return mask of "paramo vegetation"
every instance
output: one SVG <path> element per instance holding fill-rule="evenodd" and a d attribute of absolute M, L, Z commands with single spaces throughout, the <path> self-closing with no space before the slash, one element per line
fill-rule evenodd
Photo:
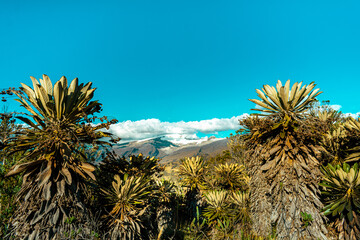
<path fill-rule="evenodd" d="M 347 117 L 325 105 L 320 105 L 315 98 L 322 92 L 313 83 L 305 84 L 278 81 L 275 87 L 264 85 L 261 90 L 256 90 L 259 98 L 250 100 L 258 106 L 250 117 L 241 120 L 237 134 L 229 137 L 228 150 L 222 154 L 208 158 L 193 156 L 180 160 L 171 179 L 164 177 L 164 166 L 156 159 L 141 155 L 128 157 L 118 156 L 111 150 L 111 143 L 119 140 L 106 131 L 116 121 L 94 115 L 101 111 L 101 103 L 93 100 L 94 90 L 91 83 L 79 84 L 77 77 L 69 83 L 64 76 L 53 85 L 48 76 L 44 75 L 41 80 L 32 78 L 33 87 L 22 84 L 19 89 L 9 89 L 2 94 L 14 94 L 27 113 L 2 113 L 0 128 L 1 165 L 0 170 L 0 239 L 157 239 L 322 239 L 360 239 L 360 120 Z"/>

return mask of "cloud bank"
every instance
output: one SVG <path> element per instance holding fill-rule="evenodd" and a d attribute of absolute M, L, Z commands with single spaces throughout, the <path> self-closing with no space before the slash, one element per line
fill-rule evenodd
<path fill-rule="evenodd" d="M 343 107 L 340 105 L 335 104 L 333 105 L 329 105 L 329 107 L 336 111 L 338 111 Z"/>
<path fill-rule="evenodd" d="M 360 112 L 356 112 L 358 113 L 344 113 L 342 114 L 346 117 L 351 117 L 355 119 L 360 117 Z M 329 105 L 331 108 L 337 111 L 338 111 L 343 107 L 340 105 Z"/>
<path fill-rule="evenodd" d="M 349 116 L 355 119 L 359 118 L 360 116 L 360 112 L 356 113 L 345 113 L 343 114 L 347 117 L 349 117 Z"/>
<path fill-rule="evenodd" d="M 150 119 L 135 121 L 130 121 L 120 122 L 111 126 L 110 128 L 110 132 L 121 138 L 124 141 L 140 140 L 158 137 L 164 137 L 168 139 L 179 143 L 188 140 L 202 140 L 197 135 L 198 133 L 209 134 L 216 134 L 219 132 L 231 130 L 237 130 L 240 128 L 239 124 L 239 120 L 249 115 L 244 113 L 243 115 L 230 118 L 223 118 L 221 119 L 215 118 L 207 120 L 184 122 L 186 121 L 172 122 L 163 122 L 158 119 Z"/>
<path fill-rule="evenodd" d="M 184 122 L 186 121 L 172 122 L 164 122 L 158 119 L 147 119 L 136 121 L 128 121 L 120 122 L 111 126 L 109 131 L 119 137 L 120 137 L 122 142 L 145 140 L 158 137 L 165 139 L 177 144 L 183 144 L 206 141 L 210 135 L 216 135 L 220 132 L 232 130 L 236 130 L 240 129 L 239 120 L 250 115 L 246 113 L 239 116 L 235 116 L 230 118 L 215 118 L 207 120 Z M 344 113 L 345 116 L 350 116 L 354 118 L 360 117 L 360 112 L 356 113 Z M 337 111 L 341 109 L 341 105 L 330 105 L 330 107 Z M 199 133 L 208 135 L 204 137 L 198 137 Z"/>

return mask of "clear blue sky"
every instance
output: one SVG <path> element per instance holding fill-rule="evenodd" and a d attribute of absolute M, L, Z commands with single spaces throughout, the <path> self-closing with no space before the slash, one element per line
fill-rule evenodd
<path fill-rule="evenodd" d="M 97 90 L 95 96 L 104 106 L 103 114 L 116 117 L 119 121 L 156 118 L 162 121 L 191 121 L 215 118 L 227 118 L 248 112 L 255 106 L 248 99 L 257 97 L 254 89 L 266 84 L 274 85 L 277 79 L 310 82 L 315 81 L 324 93 L 319 98 L 342 106 L 342 112 L 360 112 L 360 7 L 357 1 L 224 1 L 170 0 L 66 1 L 10 1 L 0 0 L 0 88 L 20 86 L 20 82 L 31 84 L 29 76 L 40 78 L 44 72 L 55 82 L 64 74 L 69 80 L 78 77 L 81 82 L 92 81 Z"/>

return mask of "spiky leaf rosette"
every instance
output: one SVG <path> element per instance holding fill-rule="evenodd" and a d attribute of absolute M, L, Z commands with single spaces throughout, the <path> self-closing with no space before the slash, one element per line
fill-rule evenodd
<path fill-rule="evenodd" d="M 33 89 L 22 83 L 22 89 L 24 93 L 14 92 L 19 98 L 18 102 L 30 112 L 31 119 L 24 117 L 16 117 L 29 126 L 23 130 L 15 133 L 10 142 L 5 148 L 11 154 L 18 152 L 23 153 L 23 160 L 18 164 L 14 166 L 7 176 L 23 173 L 23 184 L 18 196 L 22 203 L 13 221 L 13 234 L 20 238 L 32 237 L 45 238 L 59 237 L 60 232 L 71 231 L 65 221 L 68 217 L 76 217 L 78 225 L 86 221 L 86 210 L 84 206 L 84 197 L 85 180 L 89 178 L 95 179 L 93 172 L 96 167 L 86 162 L 86 157 L 80 149 L 86 144 L 99 144 L 106 143 L 99 139 L 111 135 L 96 130 L 109 126 L 109 123 L 100 124 L 95 127 L 86 122 L 87 117 L 100 110 L 100 104 L 96 101 L 91 101 L 95 89 L 91 87 L 91 83 L 79 85 L 77 78 L 72 81 L 69 86 L 64 76 L 53 86 L 48 76 L 44 75 L 40 82 L 32 77 Z"/>
<path fill-rule="evenodd" d="M 347 122 L 345 124 L 346 129 L 351 133 L 349 133 L 351 136 L 353 145 L 349 151 L 351 153 L 346 157 L 345 161 L 354 163 L 355 162 L 360 162 L 360 118 L 356 119 L 356 120 L 353 118 L 349 118 Z"/>
<path fill-rule="evenodd" d="M 346 149 L 349 141 L 348 134 L 344 126 L 345 119 L 341 112 L 331 109 L 328 105 L 324 105 L 316 108 L 312 108 L 308 117 L 315 121 L 317 121 L 321 124 L 317 125 L 318 131 L 323 133 L 323 136 L 321 142 L 322 145 L 326 150 L 321 158 L 323 166 L 329 163 L 335 164 L 342 163 L 347 155 Z"/>
<path fill-rule="evenodd" d="M 179 174 L 180 184 L 187 189 L 185 195 L 186 215 L 187 219 L 194 219 L 196 216 L 196 209 L 202 206 L 203 203 L 200 192 L 203 189 L 206 171 L 206 166 L 204 161 L 201 157 L 197 156 L 198 157 L 190 157 L 192 158 L 187 157 L 181 160 L 180 164 L 177 170 Z"/>
<path fill-rule="evenodd" d="M 323 175 L 323 179 L 320 185 L 324 187 L 322 193 L 326 205 L 324 208 L 324 215 L 330 215 L 337 220 L 335 220 L 335 225 L 339 234 L 339 239 L 354 240 L 360 236 L 360 172 L 357 162 L 351 167 L 345 163 L 341 166 L 339 165 L 333 166 L 330 164 L 326 167 L 322 168 Z"/>
<path fill-rule="evenodd" d="M 159 177 L 164 168 L 159 165 L 160 160 L 154 157 L 144 156 L 142 154 L 136 155 L 132 155 L 128 157 L 123 156 L 119 156 L 114 152 L 108 152 L 106 157 L 100 162 L 97 175 L 98 184 L 102 186 L 107 186 L 111 184 L 111 182 L 115 175 L 123 177 L 125 173 L 131 176 L 154 177 Z"/>
<path fill-rule="evenodd" d="M 261 100 L 253 99 L 249 100 L 253 102 L 263 108 L 252 109 L 262 112 L 257 115 L 268 116 L 278 116 L 282 118 L 286 115 L 290 117 L 298 118 L 300 113 L 304 112 L 311 107 L 311 103 L 315 102 L 318 95 L 322 93 L 319 89 L 314 89 L 316 85 L 313 82 L 308 85 L 303 85 L 302 87 L 302 82 L 298 83 L 299 82 L 294 83 L 292 87 L 290 87 L 290 79 L 283 86 L 280 80 L 277 81 L 276 88 L 272 86 L 266 85 L 263 86 L 262 90 L 256 89 L 257 94 Z"/>
<path fill-rule="evenodd" d="M 151 192 L 148 183 L 149 180 L 141 177 L 129 176 L 125 174 L 122 180 L 119 175 L 115 175 L 111 190 L 102 189 L 108 199 L 108 203 L 112 208 L 108 216 L 110 225 L 110 229 L 107 236 L 114 240 L 119 239 L 133 239 L 140 236 L 141 229 L 142 227 L 141 218 L 144 214 L 147 208 L 148 199 Z"/>
<path fill-rule="evenodd" d="M 235 192 L 231 192 L 230 199 L 230 201 L 233 207 L 232 209 L 234 209 L 233 216 L 236 222 L 237 222 L 241 223 L 242 227 L 246 232 L 251 224 L 251 220 L 249 214 L 249 192 L 245 191 L 246 192 L 238 191 L 233 191 Z"/>
<path fill-rule="evenodd" d="M 225 220 L 229 218 L 230 214 L 230 205 L 228 199 L 228 194 L 226 190 L 217 190 L 213 191 L 209 191 L 205 193 L 204 192 L 204 196 L 208 205 L 205 209 L 203 214 L 207 219 L 209 222 L 214 224 L 217 223 L 217 220 Z"/>
<path fill-rule="evenodd" d="M 329 108 L 324 108 L 326 109 L 318 109 L 317 111 L 309 113 L 313 115 L 314 115 L 320 119 L 321 121 L 328 122 L 331 124 L 334 124 L 342 121 L 343 120 L 342 113 L 333 109 Z"/>
<path fill-rule="evenodd" d="M 249 193 L 247 192 L 224 190 L 211 190 L 204 193 L 205 203 L 206 201 L 206 206 L 203 212 L 203 216 L 207 219 L 207 222 L 211 225 L 215 226 L 219 224 L 219 222 L 229 222 L 231 226 L 229 230 L 233 232 L 234 228 L 240 227 L 244 232 L 249 233 L 250 218 L 249 217 L 249 205 L 248 201 Z"/>
<path fill-rule="evenodd" d="M 98 171 L 96 173 L 97 185 L 101 188 L 105 189 L 112 184 L 113 178 L 117 175 L 122 179 L 126 174 L 130 177 L 132 176 L 137 177 L 148 178 L 147 185 L 148 183 L 148 190 L 151 191 L 151 196 L 148 196 L 149 202 L 148 201 L 149 208 L 145 218 L 142 222 L 143 227 L 141 233 L 150 236 L 158 230 L 156 226 L 157 222 L 153 220 L 156 219 L 163 224 L 162 226 L 166 231 L 167 219 L 167 215 L 171 214 L 169 209 L 174 203 L 170 193 L 168 192 L 172 187 L 166 183 L 162 184 L 160 181 L 156 181 L 161 175 L 164 168 L 159 163 L 160 160 L 154 157 L 145 156 L 141 154 L 137 155 L 132 155 L 127 157 L 123 156 L 118 156 L 114 151 L 108 152 L 107 156 L 99 163 Z M 99 194 L 99 202 L 106 202 L 107 200 L 103 194 Z M 105 212 L 111 212 L 111 205 L 107 206 L 102 205 L 99 207 L 105 207 Z"/>
<path fill-rule="evenodd" d="M 322 136 L 312 121 L 306 119 L 304 115 L 312 102 L 316 101 L 315 97 L 321 93 L 317 89 L 313 91 L 315 84 L 306 85 L 301 88 L 301 83 L 295 83 L 290 89 L 290 80 L 283 87 L 279 80 L 275 88 L 265 85 L 262 91 L 256 90 L 261 100 L 250 100 L 264 109 L 255 109 L 261 112 L 261 117 L 254 116 L 243 120 L 239 122 L 247 129 L 247 133 L 244 137 L 246 148 L 246 165 L 249 169 L 251 198 L 250 196 L 253 231 L 265 237 L 271 233 L 272 226 L 276 226 L 279 239 L 298 239 L 302 238 L 317 239 L 325 239 L 327 231 L 324 224 L 324 219 L 320 212 L 323 206 L 319 198 L 320 193 L 318 184 L 320 179 L 319 163 L 318 158 L 323 149 L 318 143 Z M 303 231 L 300 212 L 311 214 L 314 220 L 306 227 L 307 231 Z"/>
<path fill-rule="evenodd" d="M 204 160 L 200 157 L 196 157 L 186 158 L 182 160 L 181 161 L 179 168 L 179 175 L 181 179 L 180 179 L 183 185 L 191 189 L 199 189 L 203 182 L 205 171 L 205 164 Z"/>
<path fill-rule="evenodd" d="M 215 184 L 218 186 L 223 189 L 230 190 L 245 190 L 249 187 L 247 185 L 250 179 L 249 178 L 245 173 L 245 169 L 243 165 L 241 165 L 234 163 L 230 164 L 226 163 L 224 164 L 220 164 L 217 166 L 215 166 L 215 179 L 216 177 Z"/>
<path fill-rule="evenodd" d="M 344 162 L 346 157 L 347 153 L 346 149 L 348 144 L 347 132 L 344 127 L 344 124 L 340 123 L 336 123 L 338 124 L 334 124 L 332 129 L 330 129 L 324 134 L 322 139 L 322 143 L 328 154 L 327 154 L 330 159 L 326 162 L 329 162 L 333 164 L 338 164 Z"/>

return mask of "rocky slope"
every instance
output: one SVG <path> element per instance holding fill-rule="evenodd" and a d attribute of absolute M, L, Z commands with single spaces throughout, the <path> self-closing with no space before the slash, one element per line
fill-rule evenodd
<path fill-rule="evenodd" d="M 164 139 L 163 140 L 161 137 L 152 139 L 125 143 L 120 143 L 114 146 L 113 148 L 116 153 L 121 156 L 137 155 L 141 153 L 146 156 L 153 156 L 161 159 L 161 163 L 167 163 L 176 161 L 181 159 L 185 157 L 189 157 L 201 155 L 204 156 L 211 156 L 220 153 L 227 148 L 228 139 L 210 138 L 204 141 L 200 141 L 187 144 L 176 144 Z"/>

